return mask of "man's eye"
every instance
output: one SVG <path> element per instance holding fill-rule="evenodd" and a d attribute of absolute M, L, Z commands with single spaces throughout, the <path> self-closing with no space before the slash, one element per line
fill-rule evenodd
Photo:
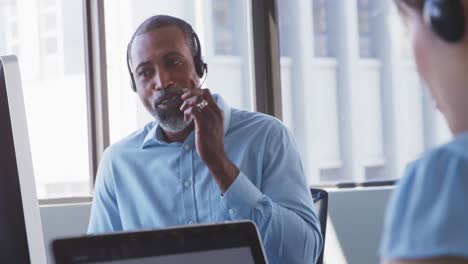
<path fill-rule="evenodd" d="M 152 73 L 152 70 L 150 69 L 143 69 L 137 73 L 139 74 L 137 75 L 145 77 L 150 77 Z"/>
<path fill-rule="evenodd" d="M 183 62 L 179 59 L 172 59 L 167 62 L 167 66 L 176 66 L 181 64 Z"/>

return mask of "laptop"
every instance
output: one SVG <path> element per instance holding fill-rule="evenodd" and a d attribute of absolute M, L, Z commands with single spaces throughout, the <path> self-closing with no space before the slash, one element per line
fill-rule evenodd
<path fill-rule="evenodd" d="M 53 240 L 52 248 L 56 264 L 76 264 L 80 263 L 93 264 L 109 263 L 114 264 L 156 264 L 180 264 L 184 263 L 199 264 L 221 263 L 226 264 L 266 264 L 267 262 L 262 244 L 255 224 L 251 220 L 218 224 L 194 225 L 155 230 L 116 233 L 99 235 L 93 235 Z"/>

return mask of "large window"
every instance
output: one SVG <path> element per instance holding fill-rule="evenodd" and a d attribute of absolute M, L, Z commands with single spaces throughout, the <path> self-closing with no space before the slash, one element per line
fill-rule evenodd
<path fill-rule="evenodd" d="M 404 31 L 391 1 L 377 0 L 329 0 L 323 1 L 277 0 L 278 5 L 281 58 L 281 74 L 283 113 L 284 121 L 296 137 L 304 162 L 309 183 L 314 185 L 349 181 L 358 182 L 399 178 L 408 163 L 425 150 L 448 139 L 449 133 L 440 115 L 434 108 L 417 74 L 406 44 Z"/>
<path fill-rule="evenodd" d="M 242 30 L 237 22 L 237 18 L 236 14 L 243 11 L 239 9 L 241 1 L 223 0 L 211 1 L 212 7 L 212 20 L 215 22 L 212 27 L 213 31 L 214 53 L 221 56 L 225 55 L 239 56 L 241 43 L 237 40 L 240 35 L 240 30 Z M 245 10 L 243 12 L 245 15 Z"/>
<path fill-rule="evenodd" d="M 145 110 L 136 94 L 131 90 L 129 75 L 126 65 L 126 48 L 132 34 L 139 24 L 152 15 L 163 14 L 177 16 L 192 24 L 200 39 L 204 59 L 208 64 L 208 74 L 203 86 L 210 88 L 211 92 L 219 93 L 232 107 L 253 110 L 251 64 L 250 58 L 249 31 L 250 24 L 249 1 L 245 0 L 205 0 L 201 1 L 183 0 L 168 1 L 162 0 L 106 0 L 105 5 L 107 66 L 110 128 L 110 142 L 114 142 L 132 133 L 154 119 Z"/>
<path fill-rule="evenodd" d="M 250 110 L 255 110 L 254 89 L 273 91 L 273 87 L 254 87 L 252 19 L 251 0 L 104 0 L 104 13 L 97 13 L 104 17 L 105 42 L 106 60 L 107 87 L 93 87 L 107 90 L 107 98 L 87 98 L 86 77 L 84 35 L 91 36 L 90 32 L 84 32 L 83 0 L 2 0 L 0 4 L 0 54 L 16 54 L 20 62 L 37 188 L 40 198 L 89 196 L 91 188 L 90 160 L 100 156 L 99 150 L 89 150 L 88 135 L 107 137 L 114 143 L 153 120 L 130 87 L 129 73 L 126 67 L 126 48 L 132 34 L 138 25 L 147 18 L 156 14 L 176 15 L 192 24 L 201 41 L 202 53 L 209 70 L 204 85 L 222 96 L 233 107 Z M 281 74 L 282 114 L 285 124 L 293 133 L 300 149 L 309 183 L 314 185 L 347 181 L 360 181 L 394 179 L 401 175 L 407 163 L 425 150 L 448 139 L 450 135 L 441 115 L 437 112 L 417 75 L 403 27 L 392 3 L 384 0 L 277 0 L 279 18 L 278 23 L 281 61 Z M 107 122 L 88 112 L 87 104 L 92 105 L 95 100 L 107 101 L 109 123 L 103 123 L 103 127 L 109 127 L 109 133 L 88 133 L 88 114 L 95 118 L 94 122 Z M 91 23 L 94 28 L 100 23 Z"/>
<path fill-rule="evenodd" d="M 84 59 L 83 23 L 82 0 L 9 0 L 0 2 L 0 54 L 14 54 L 18 56 L 22 76 L 24 95 L 35 176 L 39 198 L 48 198 L 82 196 L 90 196 L 90 186 L 86 94 Z"/>

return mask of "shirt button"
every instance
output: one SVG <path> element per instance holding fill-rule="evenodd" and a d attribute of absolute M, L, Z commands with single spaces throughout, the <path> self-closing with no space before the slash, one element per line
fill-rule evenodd
<path fill-rule="evenodd" d="M 188 145 L 184 145 L 185 150 L 189 150 L 190 148 L 190 146 Z"/>
<path fill-rule="evenodd" d="M 228 212 L 231 216 L 235 214 L 235 210 L 233 209 L 229 209 Z"/>
<path fill-rule="evenodd" d="M 191 182 L 189 181 L 185 181 L 184 184 L 185 187 L 187 188 L 191 186 Z"/>

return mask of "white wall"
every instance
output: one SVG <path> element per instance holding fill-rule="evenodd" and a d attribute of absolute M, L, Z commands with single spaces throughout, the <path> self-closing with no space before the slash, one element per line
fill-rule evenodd
<path fill-rule="evenodd" d="M 380 238 L 385 208 L 392 188 L 388 187 L 384 188 L 373 188 L 342 190 L 329 190 L 329 215 L 325 251 L 325 257 L 324 261 L 329 264 L 368 264 L 373 264 L 378 263 L 377 251 Z M 63 205 L 41 206 L 41 214 L 46 246 L 49 263 L 51 263 L 50 244 L 53 239 L 61 237 L 85 235 L 89 218 L 90 204 L 88 203 L 77 204 Z"/>

